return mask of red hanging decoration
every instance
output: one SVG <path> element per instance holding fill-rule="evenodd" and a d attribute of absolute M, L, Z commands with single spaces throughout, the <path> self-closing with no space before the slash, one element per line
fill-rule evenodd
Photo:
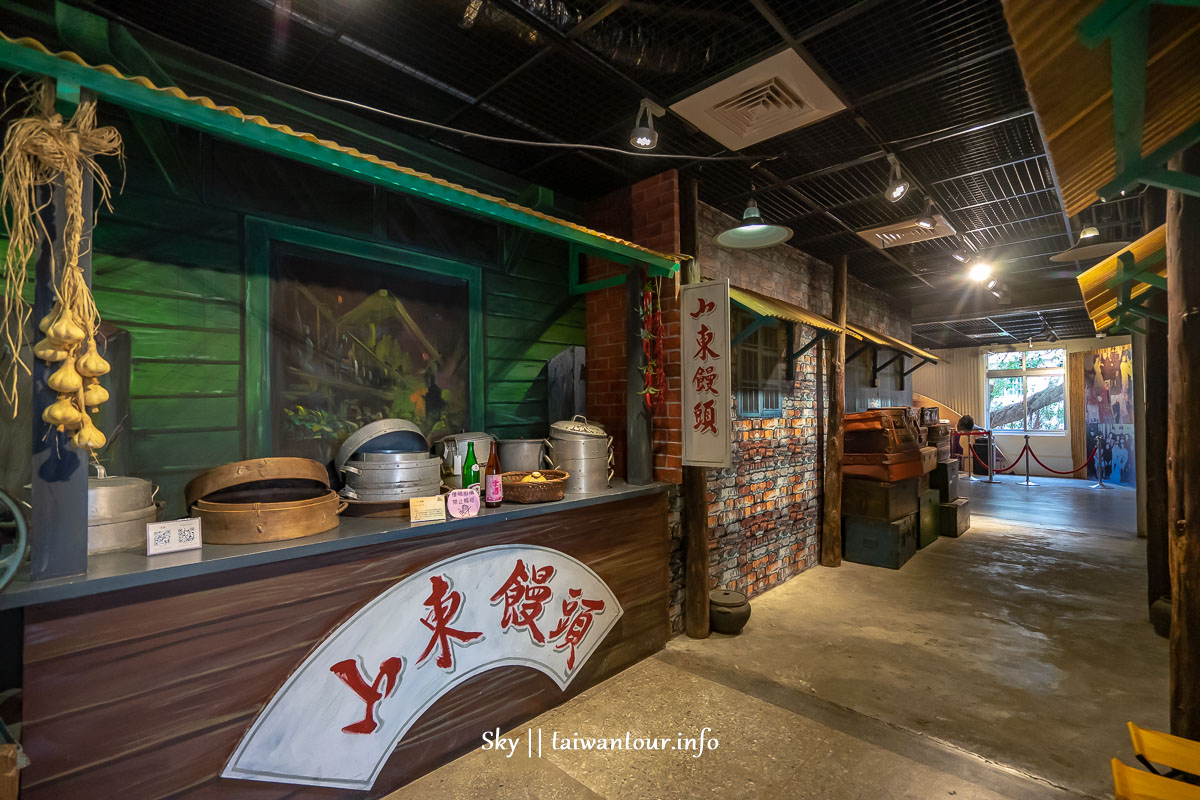
<path fill-rule="evenodd" d="M 666 389 L 667 391 L 664 346 L 666 331 L 662 320 L 661 295 L 658 279 L 645 278 L 640 313 L 642 324 L 641 336 L 644 364 L 640 369 L 644 383 L 643 388 L 639 393 L 643 395 L 647 410 L 651 412 L 665 410 Z"/>

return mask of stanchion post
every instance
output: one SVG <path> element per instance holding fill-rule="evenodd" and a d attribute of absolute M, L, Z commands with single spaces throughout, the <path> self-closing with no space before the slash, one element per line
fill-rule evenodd
<path fill-rule="evenodd" d="M 1025 441 L 1025 480 L 1017 485 L 1028 486 L 1035 486 L 1039 485 L 1030 480 L 1030 467 L 1029 463 L 1030 457 L 1029 441 L 1030 437 L 1027 433 L 1024 437 Z"/>
<path fill-rule="evenodd" d="M 1098 482 L 1089 488 L 1097 488 L 1101 489 L 1105 488 L 1103 480 L 1103 470 L 1104 464 L 1102 458 L 1103 449 L 1102 448 L 1102 435 L 1097 433 L 1096 440 L 1096 469 Z"/>
<path fill-rule="evenodd" d="M 995 482 L 994 478 L 995 472 L 995 451 L 994 436 L 993 432 L 989 430 L 988 433 L 988 451 L 989 455 L 988 464 L 988 482 Z"/>

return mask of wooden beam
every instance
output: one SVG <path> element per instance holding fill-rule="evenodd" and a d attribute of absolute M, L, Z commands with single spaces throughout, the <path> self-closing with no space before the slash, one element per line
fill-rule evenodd
<path fill-rule="evenodd" d="M 844 364 L 847 364 L 853 361 L 860 355 L 867 350 L 876 347 L 871 343 L 865 343 L 859 347 L 850 355 L 844 358 Z"/>
<path fill-rule="evenodd" d="M 801 357 L 827 337 L 833 335 L 830 331 L 819 331 L 813 338 L 802 347 L 791 354 L 789 362 L 792 362 Z"/>
<path fill-rule="evenodd" d="M 820 556 L 822 566 L 839 567 L 842 560 L 842 532 L 841 528 L 843 445 L 845 394 L 844 386 L 846 333 L 837 333 L 829 352 L 829 406 L 822 502 L 822 526 Z M 843 330 L 847 320 L 847 256 L 842 256 L 840 264 L 834 268 L 832 293 L 833 321 Z"/>
<path fill-rule="evenodd" d="M 707 638 L 711 633 L 709 610 L 709 541 L 707 483 L 707 471 L 704 467 L 684 465 L 683 470 L 683 484 L 684 610 L 685 633 L 692 638 Z M 697 180 L 687 180 L 680 190 L 680 244 L 689 252 L 698 252 L 697 237 L 699 205 Z M 698 261 L 691 259 L 682 266 L 683 276 L 687 284 L 700 283 L 701 277 Z"/>
<path fill-rule="evenodd" d="M 876 366 L 874 369 L 876 375 L 881 372 L 889 366 L 904 357 L 904 353 L 897 353 L 896 355 L 881 365 Z"/>
<path fill-rule="evenodd" d="M 735 348 L 739 345 L 754 332 L 763 327 L 774 322 L 773 318 L 766 316 L 759 316 L 731 338 L 731 350 Z"/>
<path fill-rule="evenodd" d="M 1200 359 L 1200 263 L 1200 198 L 1177 191 L 1168 191 L 1167 202 L 1168 350 L 1168 429 L 1171 433 L 1167 446 L 1169 547 L 1172 596 L 1172 619 L 1170 637 L 1171 733 L 1190 739 L 1200 739 L 1200 450 L 1195 446 L 1200 439 Z M 1200 146 L 1194 146 L 1171 159 L 1171 168 L 1178 172 L 1200 174 Z"/>

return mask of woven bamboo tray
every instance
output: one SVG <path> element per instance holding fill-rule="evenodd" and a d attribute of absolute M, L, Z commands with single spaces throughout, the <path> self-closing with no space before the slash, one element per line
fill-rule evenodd
<path fill-rule="evenodd" d="M 522 482 L 522 479 L 533 473 L 525 471 L 506 472 L 502 474 L 503 497 L 504 501 L 520 503 L 536 503 L 562 500 L 569 475 L 565 470 L 539 470 L 548 480 L 544 482 Z"/>

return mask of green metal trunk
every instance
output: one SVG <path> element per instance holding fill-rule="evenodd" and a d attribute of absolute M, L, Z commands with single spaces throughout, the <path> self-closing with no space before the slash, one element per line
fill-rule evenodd
<path fill-rule="evenodd" d="M 865 517 L 844 516 L 844 531 L 843 554 L 845 559 L 857 563 L 899 569 L 915 554 L 917 548 L 918 514 L 913 513 L 891 522 Z"/>
<path fill-rule="evenodd" d="M 892 482 L 882 482 L 865 479 L 845 478 L 843 486 L 842 511 L 843 515 L 869 518 L 890 522 L 918 511 L 917 499 L 918 482 L 916 478 Z"/>
<path fill-rule="evenodd" d="M 940 534 L 940 492 L 934 488 L 920 492 L 919 501 L 919 534 L 918 545 L 919 549 L 926 547 L 938 538 Z"/>

